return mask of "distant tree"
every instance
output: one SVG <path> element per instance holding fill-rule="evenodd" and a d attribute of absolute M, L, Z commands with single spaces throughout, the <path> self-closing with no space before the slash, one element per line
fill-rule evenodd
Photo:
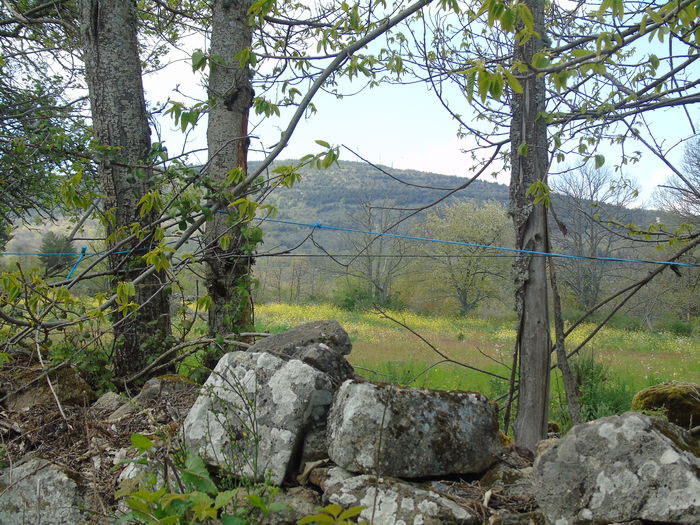
<path fill-rule="evenodd" d="M 427 263 L 422 260 L 418 263 L 429 273 L 428 280 L 434 293 L 449 296 L 456 300 L 463 315 L 467 315 L 485 300 L 499 296 L 510 279 L 510 259 L 495 251 L 480 247 L 432 243 L 422 245 L 421 251 L 428 256 Z M 480 205 L 470 201 L 450 205 L 428 216 L 423 224 L 415 230 L 422 235 L 434 238 L 476 244 L 485 246 L 512 245 L 512 226 L 505 207 L 499 203 L 493 201 Z"/>
<path fill-rule="evenodd" d="M 75 249 L 74 244 L 68 236 L 62 235 L 49 231 L 43 237 L 39 257 L 47 275 L 66 268 L 76 260 Z"/>
<path fill-rule="evenodd" d="M 700 136 L 696 138 L 686 144 L 682 164 L 683 173 L 671 177 L 661 188 L 655 197 L 656 203 L 659 207 L 676 214 L 684 221 L 700 226 Z"/>
<path fill-rule="evenodd" d="M 586 257 L 615 257 L 621 251 L 629 248 L 631 241 L 624 242 L 626 234 L 607 224 L 612 221 L 625 225 L 630 212 L 629 208 L 637 197 L 637 188 L 627 179 L 615 176 L 610 169 L 603 168 L 597 169 L 587 164 L 582 167 L 564 172 L 551 178 L 551 186 L 559 195 L 552 201 L 557 216 L 565 226 L 565 231 L 560 231 L 555 225 L 550 226 L 554 245 L 565 253 Z M 603 261 L 579 259 L 558 259 L 561 269 L 560 279 L 570 292 L 578 308 L 585 311 L 597 304 L 604 282 L 620 277 L 613 272 L 619 271 L 619 265 L 614 266 Z"/>
<path fill-rule="evenodd" d="M 360 283 L 359 289 L 352 283 L 353 293 L 363 295 L 368 301 L 381 305 L 388 306 L 395 300 L 394 287 L 397 278 L 407 270 L 407 260 L 403 257 L 406 252 L 406 243 L 400 239 L 368 233 L 351 236 L 348 241 L 354 256 L 343 272 L 345 276 Z M 396 221 L 396 215 L 389 210 L 365 202 L 357 212 L 349 214 L 354 228 L 377 233 L 401 233 L 398 229 L 393 226 Z"/>

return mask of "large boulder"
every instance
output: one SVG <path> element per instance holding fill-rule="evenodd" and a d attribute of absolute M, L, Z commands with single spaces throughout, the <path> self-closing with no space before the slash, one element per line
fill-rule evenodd
<path fill-rule="evenodd" d="M 77 474 L 44 459 L 36 458 L 5 470 L 0 478 L 0 523 L 4 525 L 23 525 L 27 524 L 46 525 L 73 525 L 85 522 L 88 517 L 82 510 L 86 504 L 86 486 L 80 482 Z"/>
<path fill-rule="evenodd" d="M 498 428 L 497 407 L 479 393 L 456 391 L 437 391 L 366 382 L 346 381 L 339 389 L 329 414 L 328 425 L 328 456 L 338 465 L 353 472 L 408 478 L 484 472 L 504 450 Z"/>
<path fill-rule="evenodd" d="M 558 525 L 599 525 L 637 520 L 689 525 L 700 523 L 700 443 L 680 428 L 661 418 L 629 412 L 623 415 L 609 417 L 574 427 L 567 435 L 540 455 L 535 462 L 535 494 L 541 509 L 550 523 Z"/>
<path fill-rule="evenodd" d="M 395 479 L 367 475 L 353 476 L 339 468 L 329 471 L 329 478 L 324 484 L 323 501 L 347 507 L 362 506 L 366 507 L 359 516 L 375 525 L 441 525 L 447 523 L 457 525 L 480 525 L 482 521 L 479 515 L 471 508 L 460 506 L 456 502 L 433 491 L 424 489 Z"/>
<path fill-rule="evenodd" d="M 350 353 L 352 346 L 348 335 L 337 321 L 317 321 L 302 325 L 289 331 L 269 336 L 257 342 L 248 349 L 249 352 L 267 352 L 282 357 L 298 359 L 327 374 L 339 384 L 347 379 L 354 378 L 354 370 L 344 356 Z"/>
<path fill-rule="evenodd" d="M 331 381 L 327 375 L 298 360 L 285 360 L 268 353 L 232 352 L 222 358 L 203 387 L 201 394 L 192 407 L 183 424 L 186 444 L 210 464 L 230 468 L 234 473 L 259 480 L 267 479 L 276 484 L 281 484 L 287 473 L 295 469 L 302 456 L 318 455 L 319 451 L 310 452 L 306 449 L 324 441 L 317 436 L 309 438 L 313 444 L 306 444 L 307 430 L 323 428 L 334 390 Z"/>
<path fill-rule="evenodd" d="M 326 320 L 307 323 L 282 333 L 271 335 L 259 341 L 249 348 L 248 351 L 257 352 L 275 352 L 287 354 L 293 352 L 295 348 L 307 346 L 316 343 L 323 343 L 343 355 L 347 355 L 351 352 L 352 346 L 349 336 L 338 322 L 333 320 Z"/>
<path fill-rule="evenodd" d="M 666 416 L 668 420 L 686 429 L 700 425 L 700 385 L 688 382 L 678 382 L 674 381 L 653 385 L 638 392 L 634 397 L 632 403 L 632 410 L 639 411 L 659 412 Z"/>

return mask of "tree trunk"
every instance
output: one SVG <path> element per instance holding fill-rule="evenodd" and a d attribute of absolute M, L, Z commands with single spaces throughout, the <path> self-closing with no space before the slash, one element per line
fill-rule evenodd
<path fill-rule="evenodd" d="M 142 218 L 138 214 L 138 204 L 141 197 L 152 188 L 151 172 L 146 168 L 151 143 L 142 82 L 141 62 L 138 53 L 136 7 L 135 1 L 113 0 L 82 0 L 80 4 L 81 33 L 92 114 L 93 133 L 100 144 L 114 149 L 114 156 L 99 162 L 100 179 L 105 196 L 104 209 L 115 216 L 113 221 L 108 221 L 107 231 L 110 248 L 131 233 L 130 228 L 133 223 L 141 223 L 145 230 L 144 238 L 120 245 L 118 252 L 138 250 L 132 253 L 111 254 L 109 258 L 113 289 L 121 281 L 131 281 L 147 267 L 142 256 L 149 249 L 152 241 L 152 229 L 148 226 L 155 218 L 149 214 Z M 165 289 L 166 277 L 164 272 L 156 272 L 137 286 L 134 300 L 139 306 L 135 312 L 114 312 L 114 372 L 117 377 L 124 377 L 138 371 L 166 345 L 170 335 L 169 296 Z"/>
<path fill-rule="evenodd" d="M 549 330 L 546 261 L 544 256 L 520 254 L 515 262 L 516 306 L 520 318 L 519 347 L 519 402 L 515 428 L 516 440 L 521 446 L 534 449 L 538 441 L 546 437 L 548 418 L 549 373 L 551 344 Z M 547 226 L 546 207 L 542 203 L 535 205 L 532 196 L 527 196 L 527 192 L 533 183 L 546 180 L 548 161 L 546 123 L 538 116 L 545 110 L 545 89 L 544 78 L 532 75 L 523 81 L 523 94 L 514 93 L 512 101 L 510 205 L 515 228 L 517 248 L 545 253 L 547 245 Z M 542 39 L 534 36 L 524 43 L 515 42 L 514 59 L 524 63 L 531 63 L 533 55 L 542 49 Z M 544 35 L 544 0 L 525 0 L 535 20 L 534 30 L 540 35 Z"/>
<path fill-rule="evenodd" d="M 237 54 L 252 45 L 252 33 L 248 23 L 249 0 L 217 0 L 213 3 L 212 20 L 211 55 L 218 58 L 211 60 L 208 93 L 211 104 L 209 115 L 207 134 L 209 156 L 208 178 L 223 188 L 230 170 L 238 168 L 247 174 L 248 128 L 248 114 L 252 103 L 253 93 L 248 65 L 241 67 Z M 205 260 L 207 265 L 207 291 L 213 302 L 209 312 L 209 333 L 214 336 L 243 331 L 253 323 L 252 299 L 250 294 L 252 258 L 252 250 L 245 234 L 248 228 L 240 222 L 234 207 L 229 214 L 218 213 L 207 224 L 205 236 L 206 248 Z M 230 237 L 230 244 L 224 250 L 219 241 L 224 234 Z M 216 354 L 206 359 L 205 366 L 215 364 Z"/>

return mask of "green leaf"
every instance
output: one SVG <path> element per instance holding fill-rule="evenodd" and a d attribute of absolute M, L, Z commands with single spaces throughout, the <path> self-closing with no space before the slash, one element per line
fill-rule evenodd
<path fill-rule="evenodd" d="M 223 525 L 248 525 L 249 522 L 239 517 L 231 515 L 222 515 L 220 518 Z"/>
<path fill-rule="evenodd" d="M 150 450 L 154 446 L 152 441 L 148 438 L 141 434 L 136 433 L 131 435 L 130 439 L 131 439 L 132 446 L 140 452 L 144 452 Z"/>
<path fill-rule="evenodd" d="M 199 50 L 194 51 L 192 55 L 192 70 L 195 71 L 202 69 L 206 66 L 206 62 L 207 58 L 202 50 L 198 49 Z"/>
<path fill-rule="evenodd" d="M 523 88 L 521 84 L 517 78 L 509 70 L 504 68 L 503 73 L 510 88 L 514 93 L 521 94 L 523 93 Z"/>
<path fill-rule="evenodd" d="M 220 492 L 216 495 L 215 502 L 215 508 L 219 509 L 226 505 L 235 498 L 238 492 L 237 490 L 230 490 L 226 491 Z"/>
<path fill-rule="evenodd" d="M 290 509 L 290 505 L 287 504 L 282 502 L 276 501 L 271 503 L 270 503 L 268 507 L 268 511 L 271 513 L 279 513 Z"/>
<path fill-rule="evenodd" d="M 212 481 L 203 461 L 199 456 L 189 453 L 186 458 L 185 463 L 185 467 L 181 472 L 182 480 L 201 491 L 209 493 L 214 493 L 218 490 Z"/>
<path fill-rule="evenodd" d="M 659 66 L 660 65 L 660 61 L 658 57 L 654 54 L 651 54 L 649 57 L 651 67 L 656 70 Z"/>
<path fill-rule="evenodd" d="M 595 167 L 596 169 L 600 169 L 604 164 L 605 163 L 605 159 L 604 155 L 598 154 L 599 155 L 595 155 Z"/>
<path fill-rule="evenodd" d="M 331 146 L 328 142 L 319 139 L 319 140 L 314 141 L 319 145 L 326 148 L 330 148 Z"/>
<path fill-rule="evenodd" d="M 218 243 L 221 249 L 221 250 L 226 251 L 229 249 L 231 240 L 231 235 L 227 234 L 224 234 L 219 238 Z"/>
<path fill-rule="evenodd" d="M 523 143 L 519 145 L 517 149 L 517 153 L 519 156 L 526 157 L 528 156 L 528 145 L 527 143 Z"/>
<path fill-rule="evenodd" d="M 364 506 L 356 506 L 349 508 L 340 514 L 338 517 L 339 520 L 347 520 L 354 517 L 358 516 L 368 507 Z"/>

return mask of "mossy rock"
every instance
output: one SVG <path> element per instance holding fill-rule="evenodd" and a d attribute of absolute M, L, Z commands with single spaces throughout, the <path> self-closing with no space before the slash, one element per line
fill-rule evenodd
<path fill-rule="evenodd" d="M 700 385 L 688 382 L 666 382 L 649 387 L 638 392 L 633 398 L 631 407 L 633 411 L 660 413 L 667 417 L 669 421 L 686 429 L 700 424 Z"/>
<path fill-rule="evenodd" d="M 82 377 L 76 369 L 65 366 L 53 371 L 49 374 L 54 390 L 61 404 L 83 406 L 89 405 L 97 396 L 90 386 Z M 45 378 L 38 381 L 27 388 L 11 394 L 6 402 L 6 408 L 13 410 L 20 410 L 39 405 L 48 405 L 55 404 L 55 400 Z M 13 382 L 18 385 L 27 384 L 36 379 L 44 372 L 43 368 L 37 366 L 27 369 L 23 369 L 13 377 Z"/>

